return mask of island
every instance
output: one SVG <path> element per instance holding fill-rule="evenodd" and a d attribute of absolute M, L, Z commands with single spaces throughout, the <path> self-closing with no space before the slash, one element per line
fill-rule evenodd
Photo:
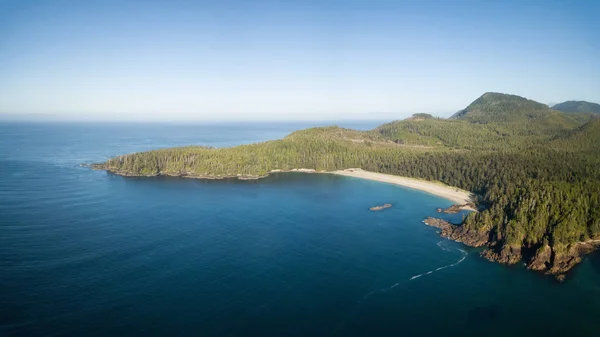
<path fill-rule="evenodd" d="M 407 119 L 388 123 L 368 131 L 359 131 L 332 126 L 295 131 L 283 139 L 222 149 L 194 146 L 157 150 L 123 155 L 90 166 L 124 176 L 172 176 L 206 179 L 260 179 L 276 172 L 296 171 L 314 174 L 335 174 L 382 181 L 418 189 L 441 196 L 472 210 L 460 224 L 451 224 L 440 219 L 426 219 L 427 224 L 440 228 L 443 236 L 471 246 L 484 246 L 482 257 L 505 264 L 525 263 L 528 268 L 564 279 L 566 273 L 581 261 L 582 256 L 596 249 L 600 240 L 600 119 L 595 113 L 563 113 L 538 102 L 518 96 L 488 92 L 448 119 L 419 114 Z"/>
<path fill-rule="evenodd" d="M 387 208 L 391 208 L 392 206 L 392 204 L 390 204 L 386 203 L 386 204 L 375 206 L 370 208 L 371 211 L 380 211 Z"/>

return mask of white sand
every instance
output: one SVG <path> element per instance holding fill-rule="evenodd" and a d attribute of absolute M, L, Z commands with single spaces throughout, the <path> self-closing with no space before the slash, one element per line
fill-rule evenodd
<path fill-rule="evenodd" d="M 439 182 L 434 182 L 399 176 L 377 173 L 361 170 L 363 169 L 345 169 L 347 170 L 342 170 L 330 172 L 330 173 L 345 176 L 366 179 L 398 185 L 423 191 L 450 200 L 459 204 L 465 204 L 472 201 L 470 192 L 454 187 L 443 184 Z"/>

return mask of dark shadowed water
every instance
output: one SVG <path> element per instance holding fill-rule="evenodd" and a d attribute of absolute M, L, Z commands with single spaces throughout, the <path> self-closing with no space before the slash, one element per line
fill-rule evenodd
<path fill-rule="evenodd" d="M 478 251 L 440 238 L 434 229 L 421 224 L 423 219 L 451 202 L 425 193 L 381 183 L 336 176 L 295 173 L 279 174 L 257 181 L 204 181 L 170 178 L 124 178 L 78 166 L 82 163 L 102 161 L 114 155 L 156 148 L 195 144 L 221 147 L 277 138 L 309 125 L 276 123 L 192 125 L 126 124 L 0 124 L 0 335 L 13 336 L 51 335 L 56 336 L 444 336 L 595 336 L 600 330 L 600 256 L 588 257 L 562 285 L 519 267 L 506 268 L 478 258 Z M 370 212 L 368 207 L 391 202 L 394 206 L 381 212 Z M 346 124 L 348 127 L 371 128 L 377 123 Z"/>

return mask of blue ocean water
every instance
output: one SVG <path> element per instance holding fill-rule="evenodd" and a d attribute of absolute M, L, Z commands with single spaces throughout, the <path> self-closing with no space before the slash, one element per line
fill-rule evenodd
<path fill-rule="evenodd" d="M 518 266 L 507 268 L 478 258 L 478 251 L 440 238 L 434 229 L 423 225 L 421 221 L 452 202 L 421 192 L 381 183 L 337 176 L 294 173 L 280 173 L 258 181 L 206 181 L 172 178 L 125 178 L 78 166 L 82 163 L 99 162 L 116 155 L 157 148 L 195 144 L 220 147 L 279 138 L 314 123 L 267 123 L 192 125 L 161 124 L 1 123 L 0 128 L 0 336 L 98 336 L 117 335 L 148 336 L 513 336 L 596 335 L 600 324 L 600 256 L 589 256 L 562 285 Z M 391 202 L 394 206 L 381 212 L 370 212 L 368 207 Z M 344 126 L 367 129 L 379 123 L 338 123 Z"/>

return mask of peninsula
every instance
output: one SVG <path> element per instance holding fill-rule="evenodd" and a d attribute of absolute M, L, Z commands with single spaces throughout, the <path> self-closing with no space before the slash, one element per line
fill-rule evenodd
<path fill-rule="evenodd" d="M 412 118 L 385 124 L 369 131 L 357 131 L 333 126 L 307 129 L 295 132 L 282 139 L 260 143 L 219 149 L 195 146 L 159 150 L 122 155 L 91 166 L 95 169 L 105 170 L 122 176 L 155 176 L 162 175 L 210 179 L 258 179 L 278 171 L 325 172 L 392 183 L 432 193 L 479 211 L 470 213 L 461 224 L 451 224 L 429 219 L 427 223 L 438 225 L 446 236 L 469 245 L 486 247 L 482 254 L 487 259 L 507 264 L 523 262 L 531 269 L 564 278 L 565 273 L 578 263 L 583 255 L 595 249 L 600 239 L 600 117 L 592 113 L 565 113 L 551 109 L 546 105 L 519 96 L 496 93 L 486 93 L 447 120 L 426 114 L 417 114 Z"/>

